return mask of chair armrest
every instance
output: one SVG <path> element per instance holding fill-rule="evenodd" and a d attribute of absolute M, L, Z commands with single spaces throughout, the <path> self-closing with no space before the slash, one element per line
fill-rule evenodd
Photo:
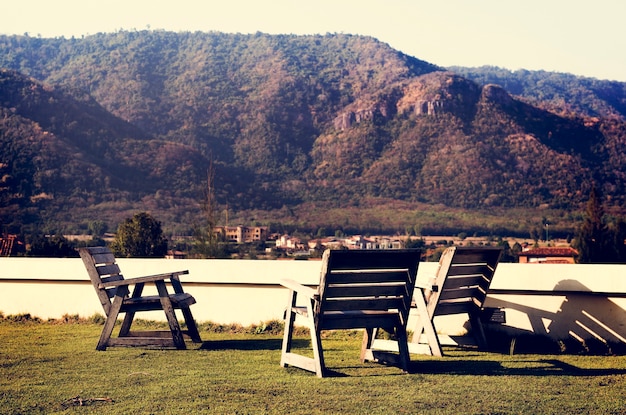
<path fill-rule="evenodd" d="M 179 271 L 167 273 L 132 278 L 121 280 L 107 282 L 99 284 L 99 288 L 113 287 L 137 284 L 141 283 L 161 281 L 174 278 L 180 275 L 189 274 L 188 269 L 183 271 Z"/>
<path fill-rule="evenodd" d="M 310 287 L 305 286 L 291 279 L 281 279 L 280 284 L 285 287 L 297 292 L 309 298 L 314 299 L 319 299 L 319 294 L 317 290 Z"/>

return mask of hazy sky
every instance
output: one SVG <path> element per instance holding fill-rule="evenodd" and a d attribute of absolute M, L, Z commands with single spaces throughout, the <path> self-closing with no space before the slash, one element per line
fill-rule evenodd
<path fill-rule="evenodd" d="M 394 0 L 204 0 L 0 0 L 0 33 L 48 37 L 63 36 L 68 37 L 123 30 L 162 29 L 176 31 L 217 31 L 230 33 L 311 34 L 344 33 L 372 36 L 407 54 L 440 66 L 473 66 L 492 65 L 510 69 L 548 70 L 626 82 L 626 0 Z"/>

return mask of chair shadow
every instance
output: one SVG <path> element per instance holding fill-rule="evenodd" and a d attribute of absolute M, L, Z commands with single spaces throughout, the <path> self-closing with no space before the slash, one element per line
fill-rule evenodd
<path fill-rule="evenodd" d="M 204 340 L 198 350 L 275 350 L 280 351 L 282 346 L 282 339 L 226 339 L 222 340 Z"/>
<path fill-rule="evenodd" d="M 539 338 L 552 339 L 556 346 L 556 338 L 566 347 L 568 353 L 603 354 L 626 354 L 626 327 L 622 323 L 626 318 L 626 311 L 610 298 L 611 293 L 605 294 L 596 293 L 578 281 L 565 279 L 558 282 L 553 289 L 554 295 L 564 297 L 563 301 L 557 311 L 548 311 L 500 298 L 492 298 L 493 306 L 517 311 L 526 315 L 531 326 L 530 330 L 520 330 L 516 333 L 514 328 L 508 325 L 507 329 L 513 336 L 532 335 Z"/>
<path fill-rule="evenodd" d="M 443 360 L 432 360 L 412 361 L 409 368 L 411 374 L 469 375 L 498 376 L 596 376 L 622 375 L 626 373 L 626 369 L 616 369 L 606 368 L 598 369 L 580 368 L 556 359 L 547 359 L 511 361 L 505 362 L 513 365 L 518 364 L 531 367 L 507 367 L 503 362 L 488 360 L 479 361 L 461 360 L 447 358 Z"/>
<path fill-rule="evenodd" d="M 203 341 L 198 350 L 275 350 L 280 351 L 282 348 L 282 338 L 277 338 L 273 339 L 234 339 L 212 340 L 207 340 Z M 306 339 L 294 339 L 292 342 L 292 348 L 305 348 L 310 346 L 310 341 Z"/>

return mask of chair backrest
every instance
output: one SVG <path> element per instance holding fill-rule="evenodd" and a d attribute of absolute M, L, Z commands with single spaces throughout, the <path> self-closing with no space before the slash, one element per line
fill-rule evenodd
<path fill-rule="evenodd" d="M 472 313 L 481 308 L 484 302 L 502 252 L 502 247 L 450 247 L 445 250 L 440 259 L 439 266 L 433 286 L 433 291 L 430 295 L 427 306 L 430 316 L 464 313 Z"/>
<path fill-rule="evenodd" d="M 388 250 L 328 250 L 324 252 L 319 292 L 320 299 L 317 303 L 316 315 L 321 329 L 343 328 L 364 328 L 369 315 L 372 320 L 379 318 L 387 311 L 396 311 L 396 315 L 389 314 L 388 318 L 400 316 L 400 321 L 406 324 L 411 304 L 421 253 L 419 249 Z M 341 322 L 336 318 L 330 318 L 331 313 L 336 317 L 338 313 L 351 314 L 358 314 L 360 318 L 347 318 Z"/>
<path fill-rule="evenodd" d="M 111 298 L 115 296 L 116 288 L 100 288 L 100 284 L 105 282 L 123 280 L 124 278 L 118 266 L 115 261 L 115 257 L 108 247 L 87 247 L 85 248 L 79 248 L 79 253 L 81 257 L 104 310 L 105 314 L 108 316 L 111 305 Z"/>

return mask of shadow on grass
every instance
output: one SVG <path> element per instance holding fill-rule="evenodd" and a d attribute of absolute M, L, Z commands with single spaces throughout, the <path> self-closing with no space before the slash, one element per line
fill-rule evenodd
<path fill-rule="evenodd" d="M 489 360 L 484 361 L 449 359 L 443 360 L 411 361 L 410 374 L 470 375 L 503 376 L 602 376 L 626 374 L 626 369 L 615 369 L 607 368 L 598 369 L 580 368 L 561 361 L 557 359 L 545 359 L 501 362 Z"/>
<path fill-rule="evenodd" d="M 275 350 L 280 351 L 282 347 L 282 339 L 226 339 L 222 340 L 215 340 L 203 341 L 201 347 L 200 345 L 199 350 Z M 305 347 L 310 343 L 306 340 L 295 340 L 293 343 L 295 347 Z"/>

